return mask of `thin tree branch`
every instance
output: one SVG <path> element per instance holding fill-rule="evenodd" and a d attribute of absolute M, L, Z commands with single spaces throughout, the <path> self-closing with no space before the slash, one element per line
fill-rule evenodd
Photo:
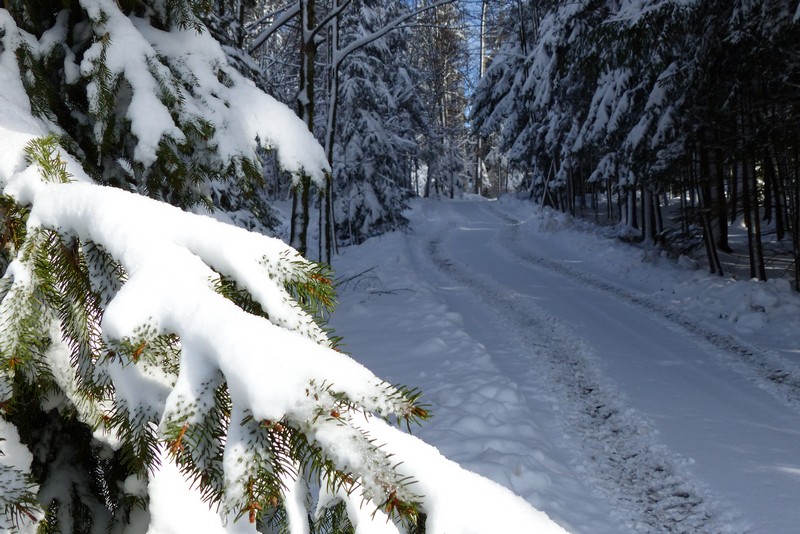
<path fill-rule="evenodd" d="M 279 17 L 278 16 L 268 28 L 260 33 L 254 40 L 248 51 L 249 53 L 253 53 L 258 48 L 264 44 L 269 38 L 273 34 L 293 18 L 299 14 L 300 10 L 300 3 L 298 2 L 287 8 Z"/>
<path fill-rule="evenodd" d="M 455 2 L 455 0 L 441 0 L 430 5 L 424 6 L 395 19 L 379 30 L 354 41 L 344 48 L 338 51 L 333 59 L 334 66 L 338 67 L 345 58 L 355 51 L 364 46 L 379 39 L 388 33 L 396 29 L 408 20 L 426 11 Z"/>
<path fill-rule="evenodd" d="M 299 2 L 295 2 L 286 5 L 280 8 L 274 10 L 264 15 L 256 21 L 248 25 L 246 29 L 247 31 L 251 31 L 268 20 L 274 17 L 288 9 L 293 7 Z"/>
<path fill-rule="evenodd" d="M 322 30 L 327 28 L 328 25 L 341 14 L 346 7 L 350 4 L 351 0 L 343 0 L 343 2 L 335 9 L 323 19 L 311 33 L 310 37 L 312 38 L 316 36 Z"/>

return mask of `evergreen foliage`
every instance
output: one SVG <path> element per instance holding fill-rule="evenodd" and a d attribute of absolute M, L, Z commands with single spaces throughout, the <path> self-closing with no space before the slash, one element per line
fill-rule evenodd
<path fill-rule="evenodd" d="M 424 131 L 423 110 L 413 82 L 419 75 L 405 59 L 410 52 L 411 30 L 399 29 L 357 50 L 348 57 L 340 73 L 342 79 L 337 110 L 337 128 L 333 162 L 337 231 L 340 241 L 345 244 L 359 243 L 368 237 L 401 227 L 406 223 L 402 212 L 411 193 L 410 166 L 420 151 L 415 132 Z M 354 0 L 352 10 L 343 15 L 341 23 L 341 48 L 380 29 L 405 12 L 400 2 L 382 2 Z"/>
<path fill-rule="evenodd" d="M 277 161 L 296 176 L 324 176 L 326 159 L 305 128 L 233 70 L 200 21 L 206 4 L 180 1 L 123 3 L 89 0 L 53 6 L 19 0 L 0 12 L 0 63 L 3 67 L 0 123 L 5 161 L 0 169 L 4 274 L 0 291 L 0 529 L 46 532 L 139 531 L 158 519 L 147 492 L 165 462 L 174 462 L 207 502 L 232 523 L 240 519 L 266 532 L 289 529 L 314 519 L 314 531 L 352 532 L 353 503 L 371 502 L 399 525 L 418 522 L 420 500 L 393 460 L 359 423 L 373 416 L 408 425 L 429 417 L 417 391 L 385 384 L 335 350 L 339 338 L 328 334 L 323 320 L 335 304 L 332 276 L 327 267 L 308 262 L 284 245 L 161 204 L 202 211 L 221 209 L 229 219 L 246 210 L 251 226 L 266 228 L 272 221 L 257 197 L 262 174 L 258 150 L 277 148 Z M 257 401 L 278 383 L 308 375 L 306 383 L 281 401 L 288 409 Z M 281 370 L 246 379 L 248 362 L 280 362 L 289 349 L 302 364 L 271 364 Z M 201 330 L 184 314 L 221 313 L 213 330 Z M 251 120 L 241 110 L 255 103 L 266 109 Z M 154 284 L 153 272 L 170 280 L 160 291 Z M 182 288 L 187 299 L 162 295 Z M 17 127 L 30 142 L 22 147 Z M 266 114 L 275 124 L 257 124 Z"/>
<path fill-rule="evenodd" d="M 406 479 L 396 476 L 392 461 L 354 421 L 371 413 L 409 423 L 428 417 L 417 392 L 383 384 L 373 391 L 374 398 L 358 398 L 328 382 L 311 380 L 301 396 L 307 406 L 276 420 L 262 419 L 233 396 L 225 370 L 199 371 L 208 377 L 194 386 L 191 397 L 174 391 L 193 374 L 189 352 L 195 333 L 181 326 L 166 331 L 157 315 L 118 339 L 106 333 L 106 312 L 132 282 L 122 264 L 106 247 L 119 251 L 119 243 L 96 243 L 80 233 L 106 238 L 105 231 L 80 230 L 66 221 L 58 232 L 28 216 L 22 244 L 2 281 L 0 359 L 3 381 L 3 417 L 35 452 L 29 472 L 3 465 L 3 482 L 6 486 L 3 521 L 12 526 L 36 518 L 42 532 L 86 532 L 102 528 L 124 532 L 139 509 L 148 509 L 148 495 L 129 490 L 136 480 L 146 480 L 158 471 L 163 447 L 209 503 L 221 506 L 233 521 L 243 517 L 251 523 L 286 522 L 285 502 L 294 485 L 308 483 L 324 492 L 372 500 L 399 522 L 414 521 L 419 507 Z M 290 307 L 276 306 L 257 297 L 265 290 L 238 284 L 237 273 L 213 275 L 209 290 L 235 303 L 238 315 L 256 315 L 326 347 L 335 346 L 307 312 L 329 311 L 335 301 L 328 270 L 298 258 L 287 248 L 281 254 L 264 256 L 257 266 Z M 41 169 L 42 178 L 70 187 L 56 139 L 52 136 L 32 141 L 27 148 L 29 163 Z M 340 440 L 352 442 L 358 458 L 345 460 L 336 451 Z M 25 223 L 24 207 L 15 220 Z M 340 511 L 320 515 L 323 522 Z"/>
<path fill-rule="evenodd" d="M 276 224 L 270 208 L 256 192 L 263 181 L 260 162 L 254 150 L 228 154 L 222 137 L 235 132 L 226 131 L 224 107 L 230 96 L 223 91 L 238 84 L 231 78 L 230 67 L 218 61 L 204 65 L 158 50 L 169 45 L 177 48 L 181 44 L 176 32 L 164 33 L 172 28 L 189 34 L 205 31 L 198 16 L 210 8 L 203 2 L 128 3 L 118 6 L 103 2 L 74 2 L 62 8 L 55 4 L 50 11 L 21 0 L 10 2 L 10 13 L 29 38 L 40 42 L 21 42 L 16 52 L 34 114 L 61 125 L 60 141 L 79 161 L 95 181 L 133 191 L 186 208 L 224 211 L 245 220 L 251 228 L 268 229 Z M 218 80 L 221 91 L 202 85 L 210 76 Z M 208 109 L 216 111 L 216 117 L 208 118 Z"/>
<path fill-rule="evenodd" d="M 588 1 L 518 2 L 520 17 L 507 16 L 502 34 L 508 37 L 493 50 L 493 59 L 474 96 L 474 126 L 481 135 L 491 137 L 519 172 L 532 176 L 525 184 L 538 200 L 575 213 L 591 198 L 596 212 L 601 192 L 607 204 L 606 218 L 620 220 L 624 227 L 641 231 L 641 238 L 651 243 L 702 228 L 712 271 L 722 272 L 715 250 L 728 251 L 727 225 L 741 214 L 747 228 L 752 277 L 765 278 L 759 220 L 775 221 L 778 240 L 791 231 L 794 255 L 798 259 L 796 229 L 788 230 L 787 221 L 796 221 L 797 170 L 797 85 L 798 1 L 792 0 L 705 2 L 679 0 L 649 0 L 645 2 Z M 682 197 L 681 230 L 672 233 L 661 215 L 660 196 L 669 191 Z M 611 209 L 616 199 L 619 213 Z"/>

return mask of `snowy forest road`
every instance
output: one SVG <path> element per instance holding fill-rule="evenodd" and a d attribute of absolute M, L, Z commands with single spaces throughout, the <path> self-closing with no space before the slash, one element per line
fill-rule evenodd
<path fill-rule="evenodd" d="M 536 242 L 534 233 L 519 234 L 520 225 L 485 202 L 446 202 L 423 205 L 425 226 L 415 225 L 423 256 L 435 269 L 427 276 L 443 291 L 445 301 L 454 309 L 471 309 L 476 312 L 464 314 L 466 330 L 494 356 L 498 338 L 517 339 L 518 352 L 502 350 L 503 357 L 493 357 L 494 364 L 518 385 L 523 397 L 545 393 L 554 405 L 563 447 L 569 451 L 577 472 L 588 479 L 597 496 L 615 511 L 612 515 L 634 531 L 661 532 L 791 532 L 800 522 L 799 418 L 797 412 L 733 368 L 730 354 L 647 308 L 531 259 L 538 257 L 557 262 L 546 242 Z M 576 268 L 592 271 L 590 258 Z"/>

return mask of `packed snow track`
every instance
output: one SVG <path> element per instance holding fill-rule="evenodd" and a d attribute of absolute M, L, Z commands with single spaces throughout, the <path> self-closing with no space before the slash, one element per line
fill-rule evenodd
<path fill-rule="evenodd" d="M 548 489 L 555 498 L 533 497 L 533 503 L 574 532 L 738 532 L 789 533 L 800 523 L 800 417 L 794 379 L 771 381 L 769 368 L 759 368 L 759 350 L 709 331 L 678 312 L 630 289 L 606 281 L 590 260 L 570 263 L 536 231 L 527 231 L 526 224 L 493 202 L 422 202 L 415 211 L 411 233 L 404 236 L 409 264 L 417 277 L 434 290 L 446 313 L 461 314 L 463 332 L 491 358 L 491 368 L 517 397 L 519 425 L 529 416 L 538 437 L 531 440 L 531 449 L 543 449 L 543 440 L 553 445 L 552 458 L 564 464 L 548 470 Z M 447 373 L 440 373 L 432 387 L 433 391 L 446 390 Z M 443 430 L 429 434 L 447 451 L 449 446 Z M 559 498 L 572 499 L 582 491 L 581 502 L 559 503 Z M 444 426 L 450 424 L 446 408 Z"/>

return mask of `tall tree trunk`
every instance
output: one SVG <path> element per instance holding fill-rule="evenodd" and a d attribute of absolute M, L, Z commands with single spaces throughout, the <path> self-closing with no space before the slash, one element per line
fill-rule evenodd
<path fill-rule="evenodd" d="M 741 169 L 743 210 L 748 240 L 748 253 L 750 268 L 750 277 L 760 280 L 766 280 L 760 224 L 757 184 L 752 161 L 746 160 L 737 165 Z"/>
<path fill-rule="evenodd" d="M 754 254 L 755 276 L 758 280 L 763 281 L 767 279 L 765 267 L 765 263 L 761 230 L 761 221 L 759 201 L 758 187 L 755 169 L 755 158 L 751 157 L 747 164 L 747 175 L 745 179 L 750 181 L 750 187 L 751 199 L 750 206 L 752 211 L 750 216 L 753 227 L 752 235 Z"/>
<path fill-rule="evenodd" d="M 703 230 L 703 237 L 709 263 L 709 270 L 712 274 L 716 273 L 723 277 L 723 271 L 716 247 L 709 213 L 705 210 L 701 210 L 701 219 Z"/>
<path fill-rule="evenodd" d="M 424 198 L 430 198 L 431 190 L 432 174 L 432 170 L 433 162 L 429 160 L 427 163 L 426 175 L 426 179 L 424 191 Z"/>
<path fill-rule="evenodd" d="M 316 56 L 316 45 L 313 40 L 313 35 L 315 16 L 315 0 L 300 0 L 301 35 L 299 52 L 301 65 L 297 103 L 298 114 L 313 134 L 314 128 L 314 64 Z M 308 175 L 302 174 L 294 190 L 294 196 L 300 195 L 299 202 L 293 200 L 292 229 L 289 243 L 303 255 L 307 255 L 308 239 L 308 229 L 310 218 L 310 195 L 311 181 Z"/>
<path fill-rule="evenodd" d="M 793 145 L 794 149 L 793 168 L 792 172 L 793 176 L 793 180 L 789 182 L 791 188 L 789 194 L 791 209 L 792 211 L 789 218 L 792 222 L 792 239 L 795 270 L 795 290 L 800 293 L 800 147 L 798 144 L 800 140 L 795 136 Z"/>
<path fill-rule="evenodd" d="M 637 190 L 635 185 L 631 185 L 633 186 L 629 186 L 627 193 L 628 197 L 627 204 L 627 225 L 631 228 L 638 229 L 639 225 L 637 221 Z"/>
<path fill-rule="evenodd" d="M 664 226 L 663 215 L 661 205 L 660 194 L 653 194 L 654 204 L 655 226 L 656 234 L 661 234 L 664 230 Z"/>
<path fill-rule="evenodd" d="M 740 182 L 742 187 L 741 195 L 744 221 L 747 233 L 748 255 L 749 260 L 750 278 L 756 278 L 756 268 L 755 251 L 753 245 L 753 224 L 751 218 L 752 213 L 750 204 L 752 197 L 750 193 L 750 183 L 745 174 L 746 163 L 737 158 L 735 168 L 734 179 Z M 744 157 L 743 153 L 740 157 Z"/>
<path fill-rule="evenodd" d="M 654 244 L 655 232 L 654 228 L 653 197 L 652 190 L 649 185 L 643 183 L 641 190 L 642 218 L 642 234 L 643 240 L 646 244 L 650 245 Z"/>
<path fill-rule="evenodd" d="M 697 165 L 695 182 L 699 193 L 701 205 L 699 210 L 703 231 L 703 238 L 709 262 L 709 271 L 723 276 L 723 271 L 717 248 L 717 239 L 715 239 L 715 232 L 719 225 L 715 224 L 718 220 L 715 210 L 715 204 L 712 192 L 716 189 L 712 187 L 709 179 L 710 169 L 710 163 L 707 149 L 701 135 L 701 141 L 697 147 Z"/>
<path fill-rule="evenodd" d="M 339 16 L 337 15 L 331 22 L 329 30 L 329 42 L 328 101 L 327 117 L 324 144 L 327 159 L 332 171 L 334 163 L 334 147 L 337 123 L 337 116 L 339 100 L 339 72 L 340 60 L 338 56 L 339 50 Z M 330 265 L 333 250 L 336 246 L 336 234 L 333 204 L 333 176 L 329 174 L 326 178 L 326 186 L 321 203 L 320 220 L 325 222 L 320 224 L 320 260 Z M 339 10 L 339 0 L 333 0 L 333 10 Z"/>
<path fill-rule="evenodd" d="M 237 46 L 240 50 L 244 48 L 244 41 L 246 36 L 245 23 L 245 9 L 244 0 L 237 0 L 237 13 L 238 21 L 239 25 L 237 31 Z"/>
<path fill-rule="evenodd" d="M 730 212 L 730 221 L 732 224 L 736 220 L 738 211 L 737 209 L 739 201 L 739 188 L 741 177 L 740 173 L 737 172 L 736 167 L 737 163 L 733 162 L 731 171 L 729 204 Z"/>
<path fill-rule="evenodd" d="M 717 245 L 719 249 L 729 253 L 732 252 L 729 243 L 728 235 L 727 202 L 725 194 L 725 171 L 723 154 L 721 150 L 717 149 L 714 152 L 713 164 L 711 177 L 714 182 L 714 187 L 715 217 L 718 230 L 717 237 Z"/>
<path fill-rule="evenodd" d="M 770 149 L 765 151 L 763 166 L 765 173 L 765 181 L 771 183 L 772 201 L 775 222 L 776 236 L 776 240 L 783 240 L 785 236 L 785 217 L 784 184 L 787 183 L 779 166 L 777 159 L 774 155 L 774 144 Z"/>
<path fill-rule="evenodd" d="M 756 159 L 753 145 L 755 119 L 751 110 L 751 103 L 744 97 L 740 97 L 739 112 L 737 119 L 737 146 L 741 161 L 742 194 L 747 228 L 751 278 L 756 278 L 761 281 L 766 280 L 766 276 L 761 231 L 761 222 L 758 185 L 756 174 Z"/>
<path fill-rule="evenodd" d="M 680 211 L 681 231 L 683 235 L 688 235 L 689 231 L 689 214 L 688 205 L 686 197 L 687 189 L 687 177 L 686 179 L 687 170 L 685 164 L 681 166 L 679 190 L 680 200 Z"/>
<path fill-rule="evenodd" d="M 484 77 L 486 66 L 486 23 L 488 0 L 482 0 L 481 5 L 480 25 L 479 70 L 479 80 Z M 479 132 L 477 132 L 476 157 L 476 165 L 474 181 L 474 192 L 477 196 L 482 194 L 483 173 L 483 138 Z"/>

